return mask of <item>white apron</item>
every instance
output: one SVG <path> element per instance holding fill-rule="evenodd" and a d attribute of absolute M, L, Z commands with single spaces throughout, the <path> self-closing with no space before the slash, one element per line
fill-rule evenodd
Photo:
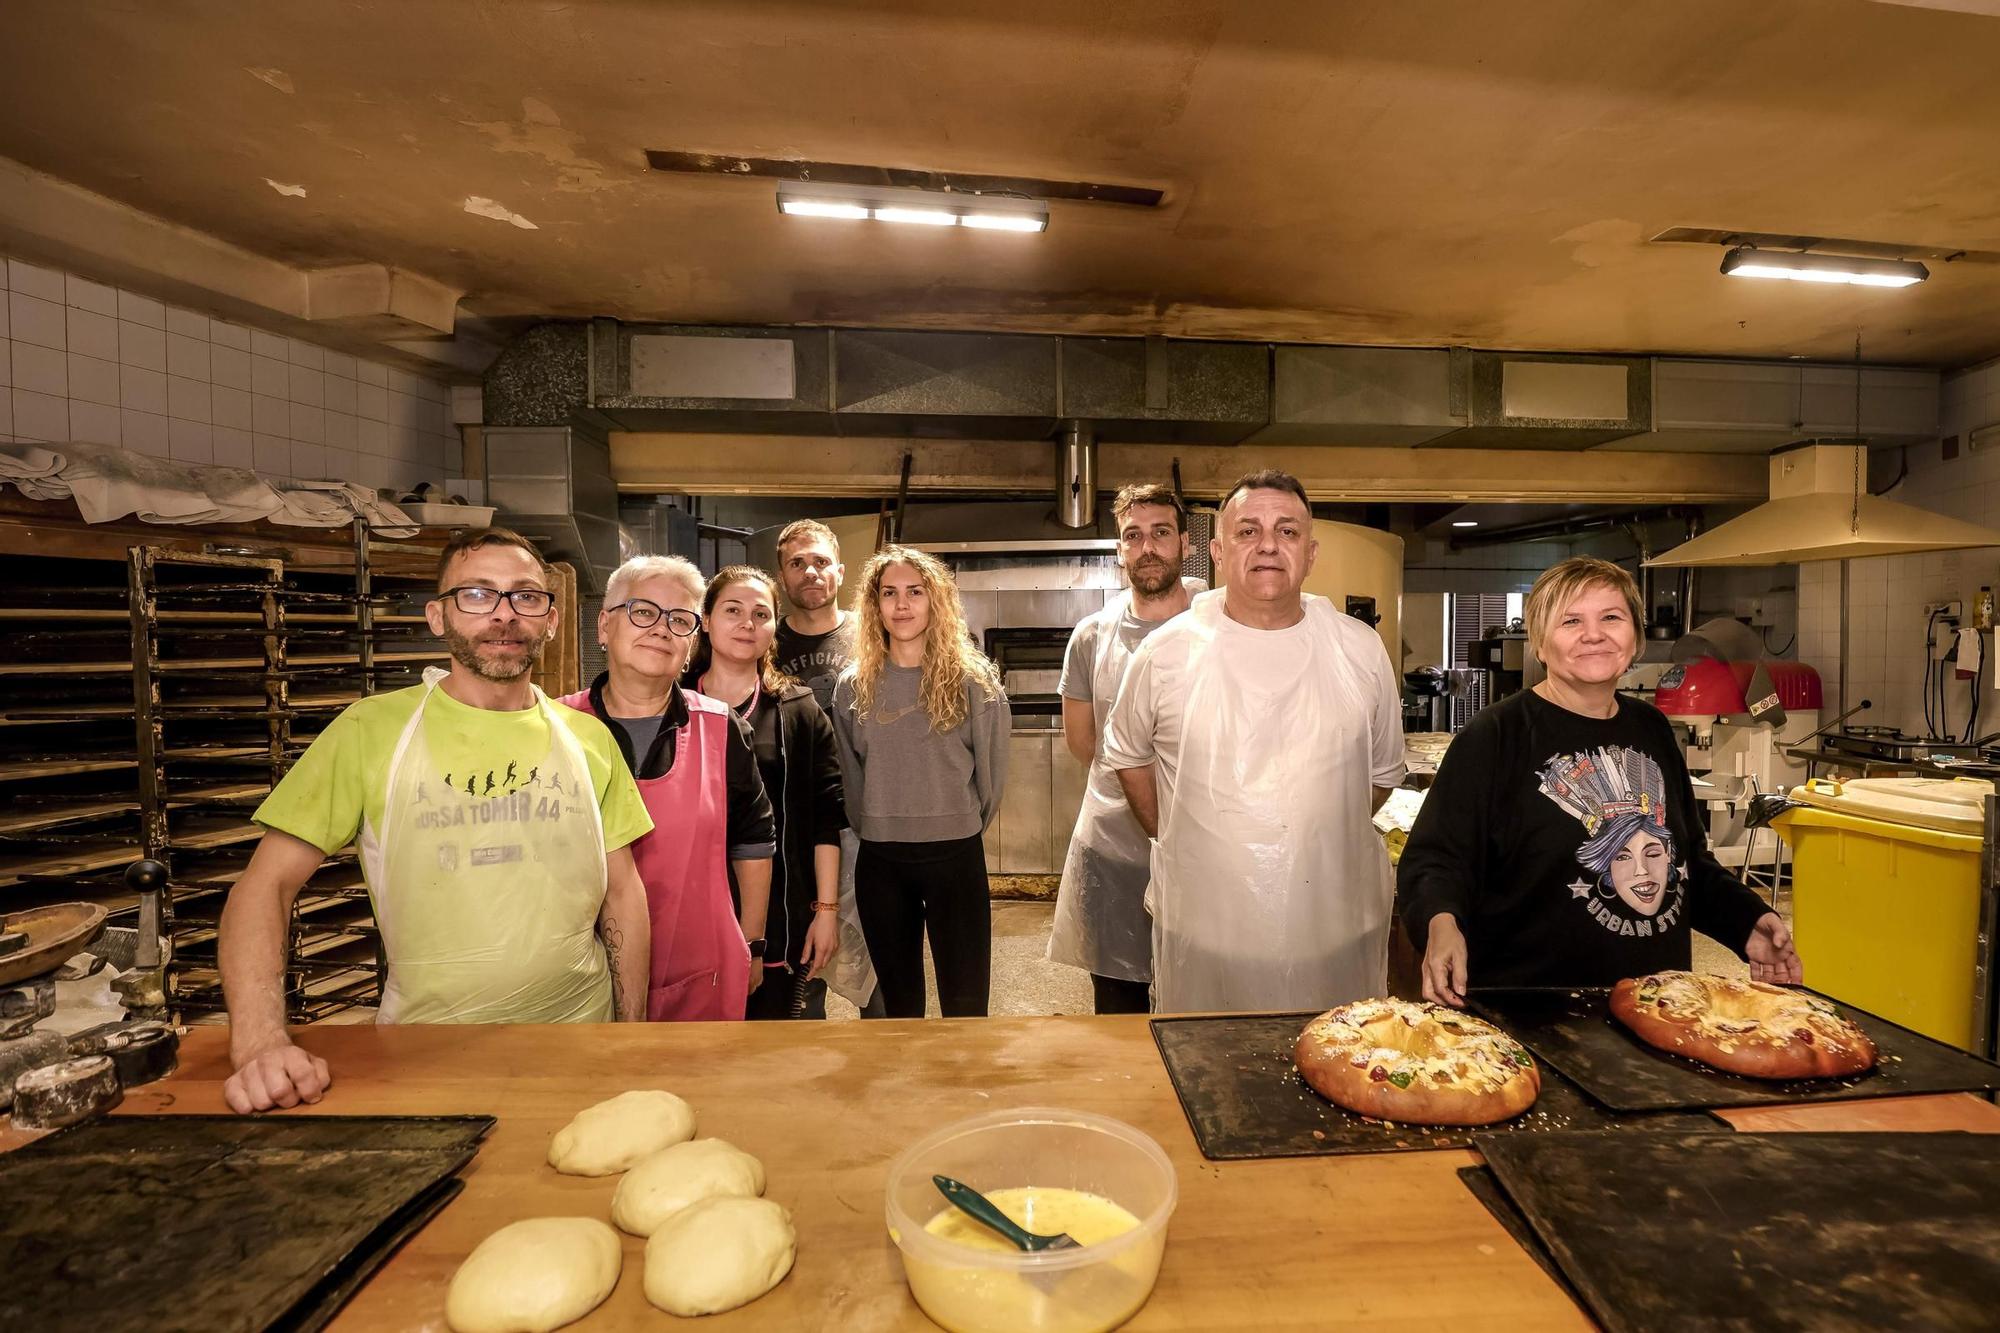
<path fill-rule="evenodd" d="M 538 688 L 533 699 L 549 725 L 550 751 L 532 770 L 536 782 L 488 797 L 445 789 L 421 727 L 426 706 L 444 671 L 433 667 L 425 671 L 425 692 L 401 736 L 388 769 L 382 831 L 363 828 L 359 847 L 389 966 L 378 1022 L 513 1023 L 607 1021 L 612 1017 L 611 979 L 596 928 L 607 885 L 602 819 L 582 747 Z"/>
<path fill-rule="evenodd" d="M 1063 869 L 1047 955 L 1051 961 L 1083 968 L 1094 974 L 1132 981 L 1152 980 L 1153 942 L 1144 900 L 1149 877 L 1149 839 L 1132 815 L 1115 772 L 1104 762 L 1102 738 L 1131 654 L 1118 630 L 1131 601 L 1129 590 L 1110 602 L 1102 614 L 1107 622 L 1093 666 L 1091 703 L 1098 742 Z"/>
<path fill-rule="evenodd" d="M 1325 599 L 1307 595 L 1303 622 L 1287 631 L 1259 632 L 1226 621 L 1221 594 L 1200 598 L 1188 613 L 1204 632 L 1188 662 L 1179 768 L 1151 855 L 1152 882 L 1147 895 L 1155 948 L 1155 1012 L 1312 1010 L 1386 993 L 1386 948 L 1393 888 L 1385 849 L 1371 822 L 1370 698 L 1364 673 L 1342 650 L 1332 617 L 1339 615 Z"/>

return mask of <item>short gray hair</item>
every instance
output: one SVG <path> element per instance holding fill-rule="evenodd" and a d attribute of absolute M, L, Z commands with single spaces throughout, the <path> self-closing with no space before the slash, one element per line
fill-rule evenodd
<path fill-rule="evenodd" d="M 690 604 L 700 605 L 708 581 L 691 561 L 679 556 L 640 555 L 630 558 L 618 567 L 608 579 L 604 604 L 608 607 L 626 602 L 633 585 L 658 576 L 670 578 L 687 591 Z"/>

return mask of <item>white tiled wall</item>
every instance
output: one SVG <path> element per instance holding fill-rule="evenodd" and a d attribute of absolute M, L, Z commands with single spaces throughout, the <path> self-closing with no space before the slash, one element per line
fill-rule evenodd
<path fill-rule="evenodd" d="M 302 341 L 230 324 L 58 271 L 7 258 L 0 261 L 0 440 L 106 443 L 174 460 L 251 467 L 274 479 L 333 479 L 401 489 L 458 474 L 461 439 L 451 419 L 449 385 Z"/>
<path fill-rule="evenodd" d="M 1927 732 L 1923 690 L 1927 603 L 1958 600 L 1969 615 L 1982 585 L 2000 591 L 2000 548 L 1852 560 L 1846 613 L 1850 643 L 1849 706 L 1868 698 L 1874 706 L 1852 720 L 1857 724 L 1897 726 L 1919 736 Z M 1967 439 L 1971 429 L 2000 422 L 2000 361 L 1946 378 L 1942 390 L 1942 431 L 1958 441 L 1958 457 L 1946 460 L 1938 441 L 1910 448 L 1908 475 L 1888 497 L 1963 520 L 2000 528 L 2000 441 L 1973 453 Z M 1839 563 L 1828 561 L 1800 566 L 1801 655 L 1823 674 L 1830 708 L 1837 693 L 1841 616 Z M 1986 666 L 1977 683 L 1980 706 L 1977 733 L 2000 731 L 2000 692 L 1994 691 L 1994 642 L 1988 634 Z M 1969 683 L 1953 679 L 1948 683 L 1945 729 L 1955 734 L 1966 725 Z"/>

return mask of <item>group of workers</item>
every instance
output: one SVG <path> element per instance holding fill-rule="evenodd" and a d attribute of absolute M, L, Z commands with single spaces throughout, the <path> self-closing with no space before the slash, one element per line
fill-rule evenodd
<path fill-rule="evenodd" d="M 328 725 L 255 814 L 266 832 L 227 900 L 219 944 L 235 1068 L 224 1092 L 239 1112 L 319 1100 L 331 1075 L 285 1028 L 284 956 L 293 900 L 327 855 L 356 846 L 388 961 L 380 1022 L 545 1022 L 823 1018 L 829 980 L 869 1016 L 922 1017 L 926 936 L 944 1016 L 987 1013 L 992 925 L 982 835 L 1001 802 L 1010 711 L 996 669 L 970 639 L 951 571 L 925 551 L 890 545 L 867 560 L 852 611 L 838 604 L 844 571 L 834 533 L 805 519 L 780 532 L 776 574 L 737 564 L 706 578 L 686 559 L 642 555 L 614 572 L 595 628 L 609 665 L 587 690 L 552 701 L 531 682 L 540 655 L 562 623 L 543 560 L 529 541 L 499 527 L 462 531 L 446 544 L 426 619 L 451 653 L 419 686 L 361 699 Z M 1691 928 L 1734 946 L 1766 980 L 1801 974 L 1784 922 L 1710 856 L 1682 756 L 1661 714 L 1615 689 L 1637 652 L 1643 609 L 1629 574 L 1601 560 L 1566 560 L 1534 585 L 1525 620 L 1548 679 L 1484 712 L 1455 741 L 1405 849 L 1398 883 L 1370 817 L 1404 776 L 1399 679 L 1374 628 L 1302 589 L 1319 553 L 1306 490 L 1287 473 L 1249 473 L 1223 498 L 1210 551 L 1220 588 L 1183 578 L 1187 510 L 1171 487 L 1127 486 L 1112 505 L 1127 590 L 1074 630 L 1060 680 L 1065 741 L 1090 776 L 1060 886 L 1049 957 L 1089 971 L 1098 1013 L 1306 1009 L 1384 993 L 1392 914 L 1423 950 L 1423 993 L 1458 1005 L 1476 969 L 1481 984 L 1588 984 L 1689 961 Z"/>

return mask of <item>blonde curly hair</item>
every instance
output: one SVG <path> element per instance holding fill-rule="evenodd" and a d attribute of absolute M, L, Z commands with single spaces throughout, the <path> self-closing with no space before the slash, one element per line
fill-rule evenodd
<path fill-rule="evenodd" d="M 970 640 L 956 584 L 945 565 L 927 552 L 892 544 L 873 555 L 861 571 L 855 655 L 851 667 L 857 716 L 865 718 L 873 713 L 876 693 L 888 655 L 888 636 L 881 618 L 879 602 L 883 577 L 890 566 L 903 563 L 916 571 L 924 587 L 929 613 L 922 660 L 919 696 L 934 733 L 945 733 L 966 721 L 969 687 L 976 683 L 993 702 L 1005 697 L 996 667 Z"/>

